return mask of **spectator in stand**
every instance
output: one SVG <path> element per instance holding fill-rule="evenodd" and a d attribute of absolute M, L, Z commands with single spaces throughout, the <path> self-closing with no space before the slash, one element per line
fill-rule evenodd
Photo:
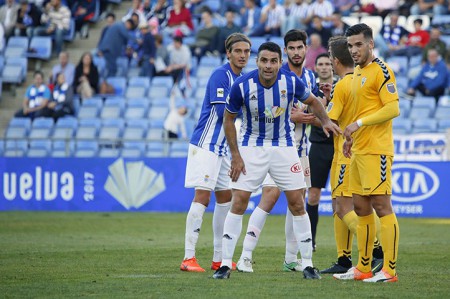
<path fill-rule="evenodd" d="M 140 26 L 141 34 L 141 45 L 140 49 L 142 53 L 141 54 L 142 67 L 141 68 L 140 76 L 152 77 L 154 73 L 154 66 L 157 49 L 156 47 L 155 40 L 152 34 L 149 29 L 149 24 L 145 24 Z"/>
<path fill-rule="evenodd" d="M 188 111 L 185 101 L 180 99 L 178 100 L 175 99 L 175 96 L 171 95 L 170 100 L 170 111 L 165 120 L 164 125 L 164 129 L 166 130 L 168 138 L 173 139 L 177 139 L 180 137 L 184 139 L 188 138 L 186 130 L 185 121 L 185 117 Z M 177 135 L 181 132 L 181 136 Z"/>
<path fill-rule="evenodd" d="M 147 19 L 147 15 L 151 12 L 152 8 L 152 0 L 144 0 L 142 4 L 142 11 L 144 14 Z"/>
<path fill-rule="evenodd" d="M 168 64 L 169 66 L 169 54 L 167 49 L 163 44 L 163 39 L 162 35 L 158 35 L 160 34 L 154 36 L 155 40 L 156 52 L 155 62 L 154 64 L 155 72 L 153 76 L 163 76 L 167 75 L 165 71 L 167 67 Z"/>
<path fill-rule="evenodd" d="M 244 6 L 245 6 L 241 11 L 242 17 L 241 22 L 241 26 L 243 33 L 247 35 L 251 35 L 259 23 L 259 21 L 261 17 L 261 8 L 259 7 L 255 4 L 255 0 L 244 0 Z"/>
<path fill-rule="evenodd" d="M 226 24 L 220 28 L 218 38 L 217 44 L 216 51 L 215 53 L 220 55 L 222 56 L 226 55 L 225 42 L 228 36 L 234 33 L 241 32 L 241 27 L 238 26 L 234 23 L 235 15 L 234 11 L 230 10 L 229 10 L 225 12 L 225 14 Z"/>
<path fill-rule="evenodd" d="M 338 13 L 339 13 L 343 16 L 350 16 L 351 13 L 354 12 L 354 9 L 357 5 L 359 1 L 355 0 L 333 0 L 332 3 L 335 8 L 336 8 L 335 12 Z"/>
<path fill-rule="evenodd" d="M 5 38 L 3 25 L 0 22 L 0 52 L 3 52 L 5 45 Z"/>
<path fill-rule="evenodd" d="M 162 25 L 166 20 L 166 18 L 169 6 L 169 2 L 166 0 L 157 0 L 157 1 L 152 7 L 151 11 L 146 16 L 147 19 L 151 19 L 151 18 L 155 17 L 159 20 L 159 25 Z"/>
<path fill-rule="evenodd" d="M 441 58 L 437 50 L 435 49 L 429 49 L 427 56 L 427 61 L 422 68 L 419 74 L 409 85 L 407 92 L 410 96 L 415 96 L 416 90 L 420 91 L 424 96 L 433 96 L 438 101 L 439 97 L 443 95 L 448 85 L 448 71 L 447 67 L 445 63 Z"/>
<path fill-rule="evenodd" d="M 69 52 L 67 51 L 61 51 L 59 55 L 59 63 L 53 66 L 50 76 L 51 82 L 52 84 L 56 84 L 56 78 L 57 74 L 61 73 L 64 74 L 64 78 L 66 83 L 72 86 L 74 81 L 75 67 L 69 60 Z"/>
<path fill-rule="evenodd" d="M 173 6 L 168 10 L 168 14 L 167 21 L 163 30 L 165 34 L 173 36 L 176 32 L 181 31 L 183 36 L 187 36 L 191 35 L 194 29 L 194 26 L 192 21 L 192 17 L 190 11 L 185 6 L 185 0 L 173 0 Z"/>
<path fill-rule="evenodd" d="M 306 24 L 302 22 L 308 17 L 309 4 L 304 0 L 285 0 L 285 17 L 283 22 L 281 31 L 283 36 L 291 29 L 302 29 L 302 30 L 306 29 Z"/>
<path fill-rule="evenodd" d="M 331 28 L 331 32 L 332 36 L 345 35 L 346 30 L 350 27 L 350 26 L 342 21 L 342 15 L 340 12 L 336 12 L 332 14 L 331 21 L 333 25 Z"/>
<path fill-rule="evenodd" d="M 5 4 L 0 7 L 0 22 L 3 26 L 6 39 L 14 33 L 15 23 L 16 23 L 19 6 L 15 1 L 16 0 L 6 0 Z"/>
<path fill-rule="evenodd" d="M 283 24 L 285 15 L 284 7 L 276 2 L 278 0 L 269 0 L 269 3 L 262 8 L 261 12 L 261 16 L 258 24 L 255 29 L 249 36 L 263 36 L 267 34 L 273 36 L 281 36 L 281 25 Z"/>
<path fill-rule="evenodd" d="M 178 36 L 173 38 L 173 43 L 167 47 L 169 55 L 169 64 L 165 70 L 165 73 L 171 75 L 173 79 L 174 85 L 179 84 L 181 80 L 184 76 L 189 83 L 189 74 L 191 66 L 191 51 L 187 46 L 183 44 L 183 38 Z"/>
<path fill-rule="evenodd" d="M 34 3 L 28 3 L 28 0 L 20 0 L 20 7 L 18 11 L 17 16 L 14 32 L 15 36 L 26 36 L 30 38 L 33 34 L 33 30 L 40 25 L 41 12 Z"/>
<path fill-rule="evenodd" d="M 89 21 L 95 16 L 96 0 L 77 0 L 72 3 L 71 9 L 72 15 L 75 21 L 75 30 L 80 33 L 80 38 L 88 38 L 89 34 Z"/>
<path fill-rule="evenodd" d="M 415 4 L 411 6 L 410 13 L 412 15 L 421 15 L 425 14 L 434 15 L 443 15 L 448 13 L 448 8 L 445 1 L 439 0 L 417 0 Z"/>
<path fill-rule="evenodd" d="M 312 20 L 307 30 L 307 34 L 310 36 L 313 34 L 318 34 L 321 38 L 321 42 L 322 46 L 326 49 L 328 48 L 328 41 L 331 36 L 332 36 L 331 29 L 323 26 L 323 21 L 321 17 L 317 16 L 313 16 Z"/>
<path fill-rule="evenodd" d="M 310 4 L 308 14 L 308 16 L 305 21 L 306 24 L 309 24 L 312 20 L 314 16 L 318 16 L 322 18 L 323 24 L 323 26 L 327 28 L 332 26 L 331 19 L 331 17 L 335 9 L 333 5 L 330 1 L 326 0 L 317 0 Z"/>
<path fill-rule="evenodd" d="M 238 12 L 245 7 L 244 6 L 244 1 L 240 0 L 226 0 L 228 1 L 223 1 L 220 10 L 220 14 L 223 15 L 228 11 Z"/>
<path fill-rule="evenodd" d="M 398 50 L 406 43 L 409 32 L 402 26 L 398 25 L 399 14 L 396 10 L 390 13 L 390 23 L 383 25 L 378 36 L 375 37 L 375 44 L 379 51 L 380 56 L 387 58 L 391 52 Z"/>
<path fill-rule="evenodd" d="M 213 20 L 212 11 L 208 7 L 204 7 L 201 14 L 201 18 L 203 26 L 197 31 L 195 41 L 193 44 L 189 45 L 191 49 L 194 56 L 197 57 L 198 63 L 206 52 L 213 52 L 217 45 L 217 40 L 219 33 L 220 29 L 214 25 Z"/>
<path fill-rule="evenodd" d="M 323 53 L 327 53 L 327 51 L 322 45 L 321 36 L 315 33 L 309 36 L 309 42 L 310 44 L 306 53 L 305 58 L 305 67 L 309 69 L 310 70 L 314 71 L 315 67 L 315 62 L 318 55 Z"/>
<path fill-rule="evenodd" d="M 117 72 L 117 67 L 116 62 L 117 58 L 121 56 L 125 49 L 127 45 L 129 40 L 134 40 L 135 38 L 133 34 L 134 30 L 137 27 L 132 19 L 128 19 L 127 21 L 123 22 L 117 22 L 109 27 L 99 45 L 99 55 L 104 57 L 106 61 L 108 76 L 115 76 Z"/>
<path fill-rule="evenodd" d="M 44 84 L 44 74 L 40 71 L 35 71 L 34 76 L 33 74 L 34 84 L 30 85 L 27 89 L 23 103 L 23 108 L 15 113 L 15 117 L 28 117 L 32 119 L 39 117 L 43 117 L 48 115 L 47 103 L 50 99 L 51 95 L 50 89 Z"/>
<path fill-rule="evenodd" d="M 415 32 L 409 34 L 405 44 L 401 45 L 399 49 L 391 53 L 394 56 L 406 56 L 409 58 L 416 55 L 422 54 L 422 51 L 429 41 L 430 38 L 429 33 L 421 28 L 423 23 L 421 18 L 414 20 Z"/>
<path fill-rule="evenodd" d="M 157 18 L 156 17 L 152 17 L 152 18 L 148 20 L 149 30 L 149 32 L 153 35 L 159 34 L 159 22 Z"/>
<path fill-rule="evenodd" d="M 55 86 L 53 90 L 52 96 L 52 100 L 47 104 L 48 112 L 48 116 L 52 117 L 55 122 L 61 117 L 74 114 L 73 93 L 72 85 L 66 82 L 65 78 L 64 73 L 58 73 L 56 76 L 56 81 Z"/>
<path fill-rule="evenodd" d="M 110 27 L 111 26 L 115 23 L 116 17 L 114 13 L 108 13 L 105 18 L 106 20 L 106 25 L 102 30 L 99 41 L 97 47 L 98 48 L 104 37 L 106 32 Z"/>
<path fill-rule="evenodd" d="M 380 15 L 383 19 L 390 13 L 393 11 L 397 11 L 399 7 L 398 0 L 385 0 L 381 1 L 374 1 L 374 3 L 376 10 L 376 15 Z"/>
<path fill-rule="evenodd" d="M 446 44 L 441 38 L 441 32 L 439 28 L 437 27 L 432 27 L 430 31 L 430 37 L 429 41 L 425 47 L 424 47 L 422 59 L 423 62 L 426 62 L 428 55 L 428 51 L 431 49 L 435 49 L 439 54 L 444 61 L 448 57 L 448 52 L 446 48 Z"/>
<path fill-rule="evenodd" d="M 134 19 L 136 26 L 144 25 L 147 21 L 147 19 L 143 10 L 142 1 L 140 0 L 132 0 L 132 4 L 130 9 L 128 10 L 126 14 L 122 19 L 123 22 L 127 21 L 128 19 L 132 18 L 133 14 L 135 14 L 138 16 L 138 20 L 137 24 L 135 19 Z"/>
<path fill-rule="evenodd" d="M 63 45 L 64 41 L 64 36 L 69 32 L 70 26 L 71 12 L 68 7 L 61 4 L 61 0 L 51 0 L 45 7 L 44 12 L 41 17 L 41 22 L 42 26 L 37 27 L 34 31 L 34 35 L 39 36 L 54 36 L 55 46 L 55 52 L 57 56 L 62 50 Z"/>
<path fill-rule="evenodd" d="M 201 14 L 202 8 L 207 5 L 203 5 L 203 0 L 186 0 L 185 3 L 186 7 L 189 8 L 189 12 L 190 11 L 192 16 L 194 16 L 194 18 L 199 18 L 197 17 Z"/>
<path fill-rule="evenodd" d="M 75 70 L 75 74 L 74 78 L 73 89 L 77 94 L 79 94 L 82 100 L 89 98 L 91 98 L 94 94 L 98 93 L 99 83 L 99 75 L 97 67 L 94 65 L 91 53 L 85 52 L 82 56 Z"/>

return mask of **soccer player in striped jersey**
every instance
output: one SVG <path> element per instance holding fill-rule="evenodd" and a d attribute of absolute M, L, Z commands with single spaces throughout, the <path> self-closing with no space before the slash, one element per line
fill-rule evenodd
<path fill-rule="evenodd" d="M 261 200 L 250 217 L 243 245 L 243 251 L 237 265 L 237 270 L 243 272 L 253 272 L 252 263 L 252 253 L 256 247 L 262 230 L 268 215 L 273 208 L 279 197 L 281 192 L 268 174 L 263 183 Z M 292 71 L 304 83 L 313 94 L 317 96 L 319 92 L 314 73 L 310 70 L 305 68 L 304 64 L 307 48 L 307 33 L 301 30 L 293 29 L 286 33 L 284 37 L 284 51 L 289 60 L 281 66 L 281 70 Z M 303 109 L 296 109 L 295 114 L 296 122 L 294 131 L 297 149 L 304 175 L 307 188 L 311 187 L 309 168 L 306 128 L 307 124 L 311 124 L 315 120 L 315 116 L 307 111 L 307 106 L 299 103 L 298 107 Z M 283 271 L 303 271 L 297 257 L 298 249 L 298 244 L 293 231 L 293 220 L 292 213 L 287 208 L 285 225 L 286 245 L 285 261 L 283 267 Z"/>
<path fill-rule="evenodd" d="M 222 258 L 222 247 L 223 225 L 231 204 L 231 191 L 229 185 L 230 179 L 228 175 L 230 168 L 230 162 L 227 144 L 222 124 L 226 100 L 233 82 L 241 75 L 242 70 L 247 64 L 250 54 L 251 42 L 245 35 L 238 33 L 233 33 L 225 41 L 226 54 L 229 61 L 214 71 L 209 79 L 200 117 L 190 142 L 186 169 L 185 188 L 195 188 L 195 195 L 186 219 L 185 248 L 185 257 L 179 268 L 183 271 L 194 272 L 206 272 L 199 264 L 195 256 L 195 250 L 201 227 L 204 212 L 209 203 L 211 191 L 215 192 L 216 202 L 213 217 L 214 252 L 211 269 L 215 270 L 219 268 Z"/>
<path fill-rule="evenodd" d="M 280 70 L 282 62 L 281 48 L 273 42 L 265 42 L 258 48 L 257 63 L 258 69 L 251 72 L 237 79 L 231 89 L 227 102 L 223 125 L 232 156 L 230 172 L 231 181 L 230 186 L 233 192 L 232 206 L 225 219 L 222 249 L 223 254 L 221 267 L 214 273 L 213 278 L 218 279 L 224 279 L 229 278 L 232 266 L 232 259 L 237 241 L 241 233 L 243 215 L 247 207 L 251 193 L 256 191 L 269 173 L 277 185 L 286 195 L 289 208 L 293 215 L 293 228 L 296 239 L 299 243 L 299 249 L 302 256 L 302 262 L 304 277 L 310 279 L 321 279 L 317 269 L 313 267 L 310 223 L 305 211 L 303 194 L 306 187 L 302 169 L 295 145 L 294 124 L 291 120 L 291 114 L 295 101 L 299 101 L 310 106 L 315 116 L 319 118 L 326 134 L 340 134 L 340 128 L 330 121 L 320 100 L 312 94 L 302 81 L 294 73 L 284 70 Z M 241 125 L 239 145 L 236 137 L 237 133 L 233 123 L 241 108 L 243 113 L 243 120 Z"/>
<path fill-rule="evenodd" d="M 344 274 L 334 274 L 335 279 L 346 280 L 362 280 L 366 282 L 397 282 L 396 264 L 398 255 L 399 227 L 397 219 L 392 207 L 391 198 L 392 190 L 391 173 L 394 151 L 392 119 L 399 115 L 399 103 L 395 77 L 393 71 L 382 61 L 375 57 L 373 52 L 374 46 L 372 29 L 364 23 L 360 23 L 348 28 L 346 32 L 347 42 L 349 51 L 356 66 L 352 82 L 351 91 L 355 103 L 352 123 L 347 126 L 344 132 L 346 140 L 343 147 L 343 152 L 346 157 L 351 157 L 350 168 L 349 190 L 353 195 L 354 210 L 358 216 L 357 239 L 359 256 L 357 266 L 352 268 Z M 374 275 L 371 270 L 372 253 L 376 232 L 374 209 L 380 218 L 381 226 L 381 244 L 383 245 L 384 261 L 382 270 Z"/>

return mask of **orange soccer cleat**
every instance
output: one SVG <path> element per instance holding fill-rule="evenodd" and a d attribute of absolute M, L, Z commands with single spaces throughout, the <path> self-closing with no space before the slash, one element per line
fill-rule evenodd
<path fill-rule="evenodd" d="M 182 271 L 193 272 L 205 272 L 205 271 L 198 263 L 195 257 L 192 258 L 183 260 L 183 261 L 180 266 L 180 270 Z"/>

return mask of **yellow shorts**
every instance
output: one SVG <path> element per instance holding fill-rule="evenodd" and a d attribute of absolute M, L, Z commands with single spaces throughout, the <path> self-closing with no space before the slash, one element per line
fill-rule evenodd
<path fill-rule="evenodd" d="M 364 196 L 373 195 L 392 195 L 392 187 L 391 178 L 393 157 L 384 155 L 356 155 L 354 154 L 351 159 L 350 169 L 349 192 Z"/>
<path fill-rule="evenodd" d="M 335 181 L 336 174 L 335 176 L 336 172 L 337 162 L 333 158 L 330 170 L 330 182 L 331 190 L 334 190 L 336 186 L 336 179 Z M 332 194 L 332 198 L 336 198 L 333 196 L 333 192 Z"/>
<path fill-rule="evenodd" d="M 352 193 L 349 190 L 349 182 L 350 164 L 338 164 L 335 171 L 335 181 L 336 179 L 334 186 L 336 187 L 333 189 L 332 196 L 333 198 L 345 196 L 346 197 L 352 197 Z"/>

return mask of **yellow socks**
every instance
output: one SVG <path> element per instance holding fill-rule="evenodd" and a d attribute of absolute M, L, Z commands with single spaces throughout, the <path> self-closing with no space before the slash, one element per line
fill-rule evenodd
<path fill-rule="evenodd" d="M 398 254 L 399 234 L 399 227 L 396 215 L 394 213 L 380 218 L 381 226 L 381 241 L 383 249 L 384 254 L 384 258 L 383 269 L 389 273 L 390 275 L 395 276 L 396 272 L 396 263 Z"/>
<path fill-rule="evenodd" d="M 357 237 L 359 257 L 358 260 L 357 269 L 365 273 L 370 272 L 371 270 L 372 252 L 374 247 L 374 243 L 376 235 L 376 230 L 375 217 L 374 213 L 367 216 L 358 217 L 359 221 L 357 228 Z M 382 246 L 384 247 L 384 242 Z"/>
<path fill-rule="evenodd" d="M 353 237 L 353 233 L 349 229 L 345 222 L 339 218 L 338 214 L 334 214 L 334 225 L 335 239 L 337 248 L 337 252 L 338 258 L 342 256 L 349 258 L 351 258 L 352 248 Z"/>

